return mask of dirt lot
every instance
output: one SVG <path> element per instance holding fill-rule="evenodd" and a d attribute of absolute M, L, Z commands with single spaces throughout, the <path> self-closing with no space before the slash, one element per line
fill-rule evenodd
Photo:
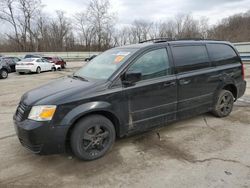
<path fill-rule="evenodd" d="M 80 63 L 69 63 L 69 68 L 64 71 L 42 73 L 39 75 L 34 74 L 24 75 L 10 74 L 9 78 L 5 80 L 0 80 L 0 124 L 1 128 L 0 133 L 0 187 L 131 187 L 225 187 L 250 187 L 250 87 L 248 86 L 245 96 L 236 103 L 233 112 L 229 117 L 222 119 L 218 119 L 208 114 L 202 115 L 166 126 L 166 127 L 143 134 L 128 138 L 118 140 L 111 152 L 101 159 L 91 162 L 86 162 L 80 161 L 68 154 L 45 156 L 41 156 L 35 155 L 25 150 L 20 144 L 15 134 L 12 119 L 14 112 L 22 94 L 28 90 L 48 82 L 52 79 L 60 77 L 68 74 L 83 64 Z M 247 79 L 250 84 L 250 66 L 246 66 L 247 72 Z"/>

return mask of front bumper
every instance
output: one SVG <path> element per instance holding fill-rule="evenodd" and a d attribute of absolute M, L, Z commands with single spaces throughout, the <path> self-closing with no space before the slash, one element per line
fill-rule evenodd
<path fill-rule="evenodd" d="M 38 122 L 31 120 L 17 121 L 15 117 L 14 116 L 14 121 L 16 133 L 19 139 L 21 144 L 26 148 L 34 153 L 41 154 L 52 154 L 61 153 L 65 151 L 65 146 L 67 130 L 67 126 L 53 126 L 48 122 Z"/>

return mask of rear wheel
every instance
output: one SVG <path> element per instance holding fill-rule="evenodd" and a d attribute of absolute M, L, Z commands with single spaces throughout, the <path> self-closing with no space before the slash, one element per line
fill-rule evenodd
<path fill-rule="evenodd" d="M 41 72 L 41 68 L 39 67 L 37 67 L 36 72 L 38 74 L 42 73 Z"/>
<path fill-rule="evenodd" d="M 53 66 L 51 70 L 53 71 L 56 71 L 56 68 L 54 67 Z"/>
<path fill-rule="evenodd" d="M 216 104 L 215 102 L 214 108 L 212 112 L 215 116 L 220 117 L 224 117 L 228 116 L 231 112 L 233 108 L 234 101 L 234 97 L 232 93 L 230 91 L 226 90 L 223 90 L 218 94 Z"/>
<path fill-rule="evenodd" d="M 78 121 L 71 135 L 71 146 L 72 150 L 76 157 L 77 157 L 82 160 L 94 160 L 99 158 L 103 156 L 112 146 L 115 140 L 115 130 L 113 125 L 111 121 L 105 117 L 100 115 L 91 115 Z"/>
<path fill-rule="evenodd" d="M 0 70 L 0 78 L 2 79 L 6 79 L 8 76 L 8 71 L 4 69 Z"/>

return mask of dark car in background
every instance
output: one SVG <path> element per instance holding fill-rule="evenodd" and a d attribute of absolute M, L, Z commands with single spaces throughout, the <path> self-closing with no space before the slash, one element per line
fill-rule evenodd
<path fill-rule="evenodd" d="M 24 59 L 29 58 L 42 58 L 44 56 L 40 54 L 26 54 L 24 57 Z"/>
<path fill-rule="evenodd" d="M 8 73 L 12 72 L 11 71 L 11 69 L 8 63 L 6 62 L 8 61 L 2 58 L 0 58 L 0 79 L 6 79 L 8 77 Z"/>
<path fill-rule="evenodd" d="M 17 62 L 21 61 L 21 59 L 17 57 L 10 57 L 6 56 L 8 57 L 5 56 L 1 58 L 4 59 L 9 66 L 10 66 L 11 70 L 11 72 L 15 72 L 16 71 L 15 67 Z"/>
<path fill-rule="evenodd" d="M 22 145 L 35 153 L 47 154 L 63 152 L 69 145 L 77 158 L 85 160 L 94 160 L 104 155 L 113 145 L 116 137 L 123 137 L 155 128 L 179 120 L 207 112 L 211 112 L 216 116 L 221 118 L 229 115 L 233 108 L 234 102 L 244 94 L 246 88 L 246 84 L 243 64 L 236 49 L 228 42 L 204 40 L 186 40 L 170 41 L 161 39 L 139 44 L 115 48 L 109 50 L 99 55 L 72 75 L 57 80 L 28 92 L 23 95 L 14 116 L 14 123 L 18 137 Z"/>
<path fill-rule="evenodd" d="M 51 62 L 55 64 L 56 65 L 61 65 L 62 70 L 63 69 L 66 68 L 66 64 L 67 65 L 65 60 L 60 57 L 53 57 L 45 56 L 42 58 L 46 59 Z"/>

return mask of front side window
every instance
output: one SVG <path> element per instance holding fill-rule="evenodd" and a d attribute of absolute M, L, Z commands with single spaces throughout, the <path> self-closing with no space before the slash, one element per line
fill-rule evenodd
<path fill-rule="evenodd" d="M 159 49 L 151 51 L 143 55 L 138 59 L 136 61 L 128 70 L 128 72 L 138 72 L 142 74 L 142 80 L 152 79 L 155 78 L 165 76 L 169 74 L 170 74 L 170 68 L 168 56 L 167 52 L 165 48 L 161 49 Z"/>
<path fill-rule="evenodd" d="M 76 72 L 75 71 L 74 76 L 77 76 L 85 78 L 106 80 L 134 53 L 138 49 L 123 48 L 125 49 L 115 48 L 117 49 L 112 49 L 105 52 L 99 55 L 93 59 L 82 68 Z"/>
<path fill-rule="evenodd" d="M 195 70 L 208 67 L 210 66 L 209 63 L 209 59 L 207 51 L 205 46 L 201 45 L 190 45 L 185 46 L 174 46 L 172 49 L 173 54 L 176 68 L 177 70 L 177 72 L 182 72 Z"/>

